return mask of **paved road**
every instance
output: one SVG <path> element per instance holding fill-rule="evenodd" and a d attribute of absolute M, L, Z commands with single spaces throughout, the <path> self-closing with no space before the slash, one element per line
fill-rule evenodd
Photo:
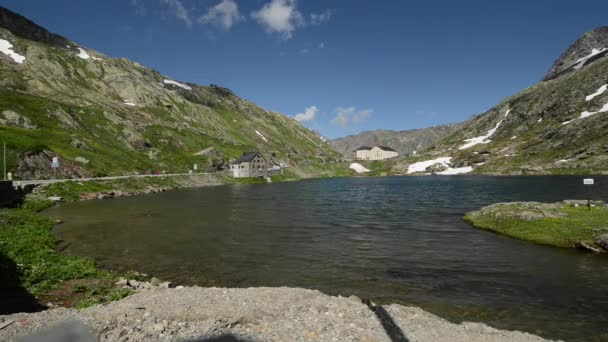
<path fill-rule="evenodd" d="M 118 179 L 135 178 L 158 177 L 169 177 L 189 175 L 193 175 L 195 174 L 183 173 L 177 174 L 145 174 L 137 175 L 115 176 L 104 177 L 86 178 L 57 179 L 31 180 L 13 180 L 13 186 L 23 186 L 32 184 L 35 185 L 49 184 L 70 181 L 79 181 L 102 180 L 111 180 Z M 198 173 L 195 175 L 211 175 L 214 173 Z"/>

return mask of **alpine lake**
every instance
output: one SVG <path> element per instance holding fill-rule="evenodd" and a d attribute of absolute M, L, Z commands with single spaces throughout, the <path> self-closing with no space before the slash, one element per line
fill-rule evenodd
<path fill-rule="evenodd" d="M 62 218 L 65 222 L 54 229 L 63 253 L 93 257 L 100 266 L 121 271 L 137 270 L 178 284 L 223 287 L 287 286 L 317 289 L 328 294 L 366 298 L 378 303 L 395 303 L 417 306 L 453 322 L 471 321 L 482 322 L 500 329 L 520 330 L 551 338 L 570 340 L 608 340 L 608 255 L 532 244 L 474 228 L 461 219 L 465 213 L 493 203 L 516 201 L 556 202 L 566 199 L 587 199 L 608 200 L 608 177 L 595 177 L 595 186 L 583 186 L 582 177 L 566 176 L 528 177 L 430 176 L 426 177 L 394 177 L 322 179 L 270 184 L 218 186 L 107 200 L 61 204 L 45 211 L 46 215 Z"/>

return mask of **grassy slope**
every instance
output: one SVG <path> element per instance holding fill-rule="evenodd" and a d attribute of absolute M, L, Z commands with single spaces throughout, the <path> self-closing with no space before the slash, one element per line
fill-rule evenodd
<path fill-rule="evenodd" d="M 597 234 L 597 229 L 605 228 L 608 221 L 608 207 L 592 207 L 590 211 L 585 207 L 564 206 L 559 210 L 567 215 L 562 218 L 544 218 L 536 220 L 521 220 L 509 214 L 523 210 L 518 204 L 507 204 L 499 210 L 505 216 L 486 213 L 480 211 L 469 213 L 463 218 L 477 228 L 489 230 L 515 238 L 527 241 L 561 247 L 575 247 L 580 241 L 593 245 L 593 237 Z"/>
<path fill-rule="evenodd" d="M 91 175 L 116 175 L 150 171 L 185 172 L 196 162 L 201 171 L 214 169 L 212 163 L 218 159 L 236 158 L 246 151 L 258 150 L 280 162 L 295 166 L 294 171 L 301 177 L 331 176 L 343 171 L 344 166 L 325 167 L 326 163 L 334 163 L 340 156 L 316 135 L 294 120 L 281 114 L 264 110 L 218 87 L 193 86 L 191 91 L 159 85 L 166 76 L 127 60 L 101 56 L 99 60 L 83 60 L 75 56 L 73 51 L 24 40 L 0 28 L 0 37 L 11 41 L 22 54 L 27 56 L 26 62 L 20 65 L 8 62 L 0 64 L 0 75 L 4 80 L 0 86 L 0 113 L 9 110 L 29 119 L 37 129 L 0 125 L 0 135 L 7 141 L 9 170 L 19 179 L 21 171 L 16 167 L 24 155 L 32 155 L 46 150 L 58 155 L 67 162 Z M 212 146 L 218 153 L 210 156 L 194 156 L 195 153 Z M 138 103 L 137 107 L 124 106 L 123 98 Z M 77 163 L 76 157 L 87 159 L 88 163 Z M 49 177 L 49 169 L 41 171 L 42 177 Z M 257 135 L 256 130 L 262 133 L 266 140 Z M 73 141 L 81 141 L 83 145 L 77 146 Z"/>

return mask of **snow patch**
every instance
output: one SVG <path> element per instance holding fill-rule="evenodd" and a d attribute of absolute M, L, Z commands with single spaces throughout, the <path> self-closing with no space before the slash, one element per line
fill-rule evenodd
<path fill-rule="evenodd" d="M 566 159 L 562 159 L 560 160 L 559 160 L 555 163 L 566 163 L 570 161 Z"/>
<path fill-rule="evenodd" d="M 591 53 L 588 55 L 579 59 L 574 63 L 577 64 L 573 67 L 576 71 L 577 70 L 581 69 L 589 59 L 608 50 L 607 48 L 597 49 L 593 48 Z"/>
<path fill-rule="evenodd" d="M 473 168 L 469 166 L 468 167 L 456 168 L 449 168 L 445 171 L 439 172 L 436 174 L 443 175 L 452 175 L 465 174 L 470 172 L 473 171 Z"/>
<path fill-rule="evenodd" d="M 543 118 L 540 118 L 536 121 L 539 123 L 543 121 Z"/>
<path fill-rule="evenodd" d="M 415 163 L 409 166 L 408 169 L 407 174 L 411 174 L 417 172 L 424 172 L 429 167 L 436 164 L 441 164 L 448 169 L 437 173 L 437 174 L 442 175 L 454 175 L 468 173 L 474 170 L 469 165 L 468 167 L 454 168 L 450 168 L 452 157 L 442 157 L 434 159 Z"/>
<path fill-rule="evenodd" d="M 260 133 L 259 131 L 255 130 L 256 134 L 262 138 L 265 142 L 268 142 L 267 138 Z"/>
<path fill-rule="evenodd" d="M 600 95 L 605 92 L 608 88 L 608 84 L 601 86 L 596 92 L 587 96 L 586 97 L 586 101 L 590 101 L 594 98 Z"/>
<path fill-rule="evenodd" d="M 136 104 L 127 100 L 124 100 L 124 104 L 128 106 L 134 106 L 132 107 L 136 106 Z"/>
<path fill-rule="evenodd" d="M 351 169 L 358 173 L 362 173 L 369 172 L 371 171 L 360 164 L 358 163 L 351 163 L 349 167 Z"/>
<path fill-rule="evenodd" d="M 187 85 L 176 81 L 166 79 L 162 81 L 165 84 L 169 84 L 174 85 L 178 87 L 182 88 L 186 90 L 192 90 L 192 88 L 191 87 Z"/>
<path fill-rule="evenodd" d="M 504 120 L 509 114 L 511 110 L 509 109 L 506 113 L 503 119 L 500 120 L 493 129 L 490 129 L 485 135 L 472 138 L 468 139 L 465 139 L 466 144 L 463 145 L 458 148 L 461 150 L 463 150 L 479 144 L 486 144 L 492 141 L 488 140 L 496 131 L 502 123 Z"/>
<path fill-rule="evenodd" d="M 0 52 L 1 52 L 10 57 L 17 63 L 20 64 L 25 60 L 25 56 L 23 56 L 13 51 L 13 46 L 9 41 L 2 39 L 0 39 Z"/>
<path fill-rule="evenodd" d="M 442 164 L 448 168 L 452 158 L 450 157 L 441 157 L 439 158 L 415 163 L 410 165 L 408 168 L 407 174 L 411 174 L 417 172 L 421 172 L 425 171 L 427 167 L 437 164 Z"/>
<path fill-rule="evenodd" d="M 512 136 L 510 139 L 512 140 L 517 138 L 517 136 Z"/>
<path fill-rule="evenodd" d="M 606 103 L 602 108 L 595 112 L 591 112 L 587 111 L 582 112 L 579 118 L 576 118 L 568 121 L 562 122 L 562 125 L 565 125 L 570 123 L 578 119 L 582 119 L 589 117 L 596 114 L 601 113 L 608 112 L 608 103 Z"/>
<path fill-rule="evenodd" d="M 79 51 L 78 55 L 76 56 L 82 59 L 86 60 L 90 58 L 90 55 L 83 49 L 79 47 L 77 48 Z"/>

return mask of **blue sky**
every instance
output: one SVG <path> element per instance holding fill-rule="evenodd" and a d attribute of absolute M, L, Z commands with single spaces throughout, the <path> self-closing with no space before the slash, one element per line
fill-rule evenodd
<path fill-rule="evenodd" d="M 585 31 L 608 24 L 608 1 L 516 0 L 503 1 L 479 0 L 412 1 L 384 0 L 89 0 L 0 0 L 1 4 L 72 40 L 113 57 L 127 57 L 180 81 L 222 85 L 265 108 L 298 117 L 306 126 L 332 138 L 367 130 L 383 128 L 401 130 L 462 121 L 493 106 L 501 100 L 538 81 L 562 52 Z"/>

